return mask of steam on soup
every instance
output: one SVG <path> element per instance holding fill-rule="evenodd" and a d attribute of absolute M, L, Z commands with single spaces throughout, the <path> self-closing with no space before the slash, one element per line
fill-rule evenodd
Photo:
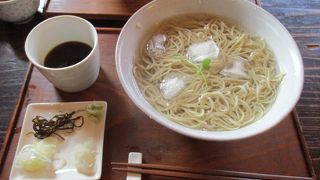
<path fill-rule="evenodd" d="M 135 62 L 133 72 L 139 87 L 146 100 L 158 111 L 171 120 L 175 122 L 191 128 L 213 131 L 238 129 L 255 121 L 262 117 L 275 100 L 278 88 L 283 76 L 277 69 L 273 54 L 263 39 L 252 34 L 248 34 L 235 25 L 209 15 L 193 14 L 174 17 L 164 21 L 150 33 L 148 38 L 142 45 L 139 58 Z"/>

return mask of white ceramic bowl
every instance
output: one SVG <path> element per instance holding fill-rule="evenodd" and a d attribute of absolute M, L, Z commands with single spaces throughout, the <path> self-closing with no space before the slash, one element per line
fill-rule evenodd
<path fill-rule="evenodd" d="M 33 17 L 36 12 L 40 2 L 40 0 L 6 0 L 4 1 L 0 1 L 0 19 L 4 21 L 16 23 L 23 23 L 29 21 Z"/>
<path fill-rule="evenodd" d="M 150 117 L 167 128 L 187 136 L 199 139 L 220 141 L 240 139 L 253 136 L 261 133 L 273 127 L 286 117 L 294 107 L 300 96 L 302 90 L 304 73 L 301 55 L 295 42 L 289 33 L 281 23 L 273 16 L 261 8 L 246 0 L 156 0 L 139 9 L 128 21 L 121 32 L 117 43 L 116 52 L 116 67 L 120 81 L 126 92 L 136 105 Z M 178 124 L 168 119 L 155 110 L 144 98 L 140 92 L 132 72 L 134 61 L 134 57 L 138 56 L 138 52 L 142 40 L 145 36 L 147 31 L 166 18 L 180 14 L 187 13 L 207 13 L 219 16 L 225 17 L 238 23 L 249 32 L 257 35 L 265 39 L 274 53 L 276 59 L 281 72 L 286 74 L 280 86 L 277 98 L 271 108 L 262 118 L 251 124 L 237 130 L 229 131 L 213 131 L 211 132 L 191 129 Z"/>

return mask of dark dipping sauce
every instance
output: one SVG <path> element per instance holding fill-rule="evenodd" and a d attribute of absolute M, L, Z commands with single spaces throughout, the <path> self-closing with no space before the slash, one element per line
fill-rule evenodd
<path fill-rule="evenodd" d="M 45 58 L 44 65 L 45 67 L 54 68 L 61 68 L 73 65 L 81 61 L 88 56 L 91 51 L 92 51 L 92 47 L 84 43 L 75 41 L 69 41 L 71 42 L 66 42 L 59 45 L 55 47 L 50 51 L 49 52 Z"/>

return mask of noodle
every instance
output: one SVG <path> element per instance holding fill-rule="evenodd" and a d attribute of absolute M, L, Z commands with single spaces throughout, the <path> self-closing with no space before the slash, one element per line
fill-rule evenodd
<path fill-rule="evenodd" d="M 235 26 L 227 24 L 216 18 L 209 17 L 208 15 L 183 15 L 164 21 L 153 34 L 164 34 L 167 39 L 165 45 L 165 52 L 153 55 L 148 54 L 146 50 L 146 42 L 142 46 L 141 53 L 134 66 L 133 72 L 141 92 L 149 103 L 158 111 L 171 120 L 187 127 L 209 131 L 234 130 L 249 124 L 261 118 L 275 100 L 278 88 L 283 76 L 283 75 L 277 72 L 276 65 L 272 52 L 268 48 L 264 40 L 256 36 L 244 33 Z M 199 73 L 195 67 L 186 57 L 187 49 L 191 44 L 208 40 L 212 39 L 220 49 L 219 57 L 211 64 L 209 69 Z M 177 72 L 185 76 L 187 80 L 186 87 L 176 96 L 168 100 L 162 97 L 159 87 L 159 85 L 166 75 L 173 72 Z M 230 64 L 230 57 L 235 57 L 239 56 L 245 60 L 244 65 L 247 69 L 248 79 L 230 77 L 221 75 L 219 72 Z"/>

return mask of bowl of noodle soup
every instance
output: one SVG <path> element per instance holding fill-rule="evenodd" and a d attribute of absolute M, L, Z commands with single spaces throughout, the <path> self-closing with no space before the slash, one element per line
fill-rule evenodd
<path fill-rule="evenodd" d="M 164 126 L 183 135 L 204 140 L 222 141 L 246 138 L 259 134 L 273 127 L 286 117 L 294 107 L 300 96 L 303 85 L 303 65 L 300 53 L 295 42 L 283 25 L 273 16 L 261 8 L 245 0 L 229 0 L 225 1 L 215 0 L 155 0 L 138 10 L 128 21 L 120 33 L 116 48 L 116 68 L 121 84 L 128 95 L 135 104 L 152 119 Z"/>

